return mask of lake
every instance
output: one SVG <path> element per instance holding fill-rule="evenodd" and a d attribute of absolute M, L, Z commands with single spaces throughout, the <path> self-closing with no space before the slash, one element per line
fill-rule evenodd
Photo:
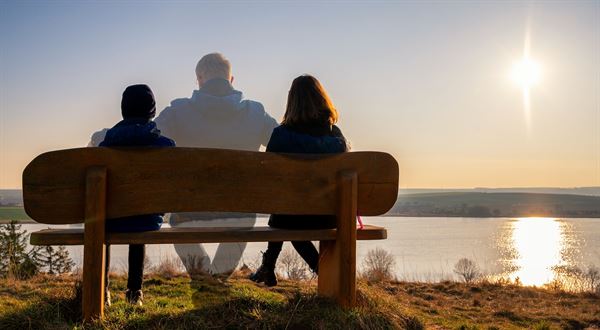
<path fill-rule="evenodd" d="M 388 231 L 388 239 L 379 241 L 358 241 L 357 246 L 357 259 L 359 270 L 368 251 L 378 247 L 387 250 L 394 256 L 396 264 L 394 269 L 398 279 L 413 281 L 438 281 L 446 279 L 458 279 L 453 272 L 454 265 L 460 258 L 467 258 L 476 262 L 483 273 L 491 278 L 518 279 L 524 285 L 541 285 L 551 282 L 559 276 L 557 269 L 574 266 L 579 267 L 600 266 L 600 219 L 520 218 L 442 218 L 390 217 L 363 217 L 363 222 L 386 227 Z M 150 245 L 146 248 L 149 259 L 154 265 L 162 259 L 178 257 L 172 245 Z M 266 249 L 266 243 L 248 243 L 241 262 L 249 264 L 256 263 L 260 257 L 260 252 Z M 118 271 L 126 268 L 127 258 L 127 246 L 113 246 L 111 266 Z M 67 247 L 74 261 L 81 265 L 83 250 L 81 246 Z M 47 225 L 31 224 L 23 224 L 21 228 L 30 232 L 49 227 Z M 203 244 L 211 257 L 215 253 L 217 244 Z M 259 226 L 266 225 L 267 218 L 259 218 L 257 222 Z M 291 244 L 285 243 L 284 248 L 291 248 Z"/>

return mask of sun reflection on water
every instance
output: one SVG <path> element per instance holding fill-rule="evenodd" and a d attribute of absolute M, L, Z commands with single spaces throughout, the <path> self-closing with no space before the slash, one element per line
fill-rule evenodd
<path fill-rule="evenodd" d="M 514 271 L 508 276 L 513 280 L 518 279 L 524 285 L 542 285 L 551 282 L 555 277 L 554 268 L 563 264 L 563 252 L 565 248 L 564 231 L 559 220 L 555 218 L 517 218 L 511 224 L 512 233 L 511 238 L 514 251 L 513 267 Z"/>

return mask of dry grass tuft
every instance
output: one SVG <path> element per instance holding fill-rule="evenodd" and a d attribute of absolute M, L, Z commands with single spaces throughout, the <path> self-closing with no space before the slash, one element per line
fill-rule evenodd
<path fill-rule="evenodd" d="M 157 265 L 154 266 L 153 273 L 161 277 L 168 278 L 172 278 L 182 276 L 183 272 L 184 266 L 180 258 L 168 256 L 166 257 L 162 257 Z"/>

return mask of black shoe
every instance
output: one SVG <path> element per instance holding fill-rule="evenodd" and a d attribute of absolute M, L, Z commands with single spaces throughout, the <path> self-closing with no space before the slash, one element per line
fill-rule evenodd
<path fill-rule="evenodd" d="M 257 283 L 263 283 L 270 287 L 277 285 L 277 279 L 275 273 L 275 265 L 277 256 L 273 255 L 268 249 L 267 252 L 263 253 L 261 266 L 257 270 L 257 271 L 250 275 L 249 279 Z"/>
<path fill-rule="evenodd" d="M 262 265 L 256 272 L 250 275 L 249 279 L 257 283 L 259 283 L 264 282 L 264 284 L 270 287 L 278 285 L 277 284 L 277 279 L 273 268 Z"/>
<path fill-rule="evenodd" d="M 126 300 L 130 304 L 139 306 L 143 306 L 143 292 L 140 290 L 133 290 L 133 291 L 128 289 L 125 294 Z"/>

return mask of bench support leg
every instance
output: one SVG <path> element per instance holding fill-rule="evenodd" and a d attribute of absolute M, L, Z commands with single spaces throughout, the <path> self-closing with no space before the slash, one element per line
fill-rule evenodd
<path fill-rule="evenodd" d="M 86 174 L 85 220 L 84 231 L 84 253 L 83 276 L 83 299 L 82 303 L 84 320 L 87 321 L 98 318 L 102 318 L 104 313 L 105 253 L 105 228 L 106 206 L 106 179 L 107 177 L 106 168 L 100 167 L 91 167 Z"/>
<path fill-rule="evenodd" d="M 318 286 L 318 294 L 334 298 L 343 308 L 351 308 L 355 306 L 356 302 L 356 226 L 357 204 L 357 174 L 353 171 L 346 171 L 339 173 L 338 182 L 337 237 L 335 241 L 320 241 L 320 248 Z"/>

